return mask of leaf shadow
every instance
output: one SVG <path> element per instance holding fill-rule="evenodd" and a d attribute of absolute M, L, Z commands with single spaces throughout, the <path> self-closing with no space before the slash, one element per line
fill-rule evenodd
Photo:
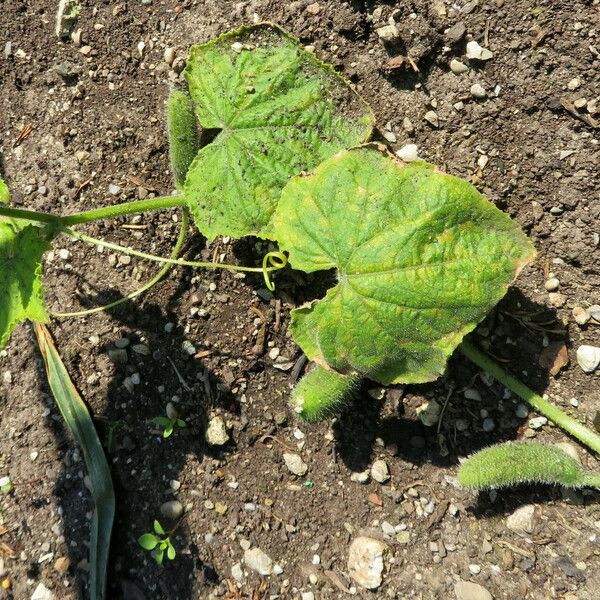
<path fill-rule="evenodd" d="M 387 387 L 387 400 L 376 400 L 368 394 L 377 395 L 381 387 L 367 382 L 356 399 L 337 420 L 334 426 L 337 453 L 348 468 L 360 472 L 369 467 L 379 447 L 413 465 L 432 464 L 446 469 L 458 465 L 458 456 L 466 456 L 489 445 L 523 438 L 529 419 L 517 416 L 516 409 L 522 402 L 500 384 L 482 372 L 458 351 L 450 359 L 446 374 L 442 379 L 428 384 Z M 489 344 L 493 353 L 508 370 L 537 392 L 544 393 L 551 377 L 546 369 L 539 366 L 539 357 L 545 343 L 555 341 L 569 344 L 567 330 L 558 333 L 558 320 L 555 310 L 531 301 L 514 286 L 472 335 L 476 343 Z M 543 486 L 531 486 L 512 491 L 507 497 L 519 499 L 515 502 L 525 502 L 533 498 L 538 502 L 552 500 L 557 495 Z M 443 407 L 441 423 L 433 426 L 424 426 L 417 413 L 420 406 L 434 400 Z M 488 510 L 488 504 L 480 493 L 481 510 Z"/>
<path fill-rule="evenodd" d="M 177 274 L 175 287 L 171 286 L 166 302 L 152 303 L 151 294 L 135 302 L 128 302 L 107 311 L 114 323 L 118 323 L 118 332 L 104 336 L 108 341 L 95 349 L 102 354 L 115 349 L 115 341 L 120 338 L 128 338 L 127 363 L 117 362 L 107 370 L 111 373 L 105 397 L 99 399 L 104 409 L 91 411 L 111 467 L 116 498 L 116 511 L 109 564 L 108 597 L 127 600 L 143 593 L 148 598 L 165 598 L 192 599 L 208 592 L 221 581 L 213 566 L 210 551 L 199 547 L 191 537 L 186 522 L 188 512 L 178 521 L 170 521 L 160 515 L 160 507 L 165 501 L 177 499 L 176 480 L 183 488 L 186 484 L 184 466 L 190 458 L 198 467 L 213 459 L 218 460 L 236 450 L 233 442 L 219 448 L 210 447 L 204 439 L 209 412 L 219 407 L 231 413 L 239 413 L 239 405 L 228 384 L 208 368 L 201 359 L 190 356 L 183 345 L 188 339 L 182 327 L 178 326 L 179 298 L 191 287 L 189 271 Z M 63 468 L 54 488 L 64 510 L 61 521 L 72 566 L 87 558 L 87 549 L 77 542 L 89 538 L 86 515 L 90 508 L 89 500 L 81 495 L 82 486 Z M 155 566 L 149 554 L 137 545 L 137 537 L 152 530 L 153 519 L 158 519 L 164 527 L 174 531 L 172 539 L 178 553 L 175 562 L 166 561 L 162 568 Z M 165 440 L 148 420 L 164 415 L 168 400 L 176 406 L 187 424 L 187 428 L 178 428 Z M 88 373 L 82 361 L 86 354 L 69 346 L 63 352 L 63 359 L 74 379 L 82 381 Z M 91 305 L 101 305 L 120 298 L 113 289 L 99 290 L 87 298 Z M 52 430 L 60 446 L 67 446 L 66 455 L 73 454 L 72 441 L 60 421 Z M 124 382 L 137 372 L 142 382 L 134 387 Z M 92 400 L 89 388 L 99 383 L 88 379 L 88 391 L 81 394 L 85 401 Z M 84 577 L 77 577 L 81 584 L 79 598 L 85 599 Z M 38 363 L 40 379 L 47 392 L 43 367 Z M 69 325 L 63 324 L 61 339 L 68 339 Z M 132 350 L 137 344 L 143 344 L 150 352 Z M 174 325 L 170 331 L 165 331 L 166 322 Z M 73 274 L 82 280 L 86 276 Z"/>

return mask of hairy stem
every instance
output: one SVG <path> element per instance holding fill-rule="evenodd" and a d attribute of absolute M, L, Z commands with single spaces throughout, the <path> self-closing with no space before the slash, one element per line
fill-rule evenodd
<path fill-rule="evenodd" d="M 186 201 L 182 195 L 175 196 L 165 196 L 138 201 L 128 202 L 65 216 L 60 218 L 61 224 L 65 226 L 81 224 L 95 221 L 104 220 L 126 215 L 170 208 L 181 207 L 186 205 Z"/>
<path fill-rule="evenodd" d="M 488 356 L 479 350 L 469 342 L 463 341 L 459 348 L 464 355 L 490 374 L 543 415 L 594 451 L 600 454 L 600 435 L 585 426 L 551 403 L 545 400 L 513 376 L 506 372 L 501 366 Z"/>
<path fill-rule="evenodd" d="M 60 217 L 47 213 L 14 208 L 10 207 L 0 206 L 0 217 L 4 217 L 34 221 L 42 223 L 59 224 L 60 222 Z"/>
<path fill-rule="evenodd" d="M 85 316 L 112 309 L 145 293 L 157 284 L 169 271 L 173 267 L 173 263 L 165 263 L 155 276 L 140 288 L 113 302 L 103 306 L 85 310 L 72 312 L 58 312 L 52 313 L 52 316 L 61 318 Z M 171 252 L 170 259 L 177 259 L 183 246 L 189 224 L 189 214 L 187 209 L 183 209 L 181 226 L 176 243 Z"/>
<path fill-rule="evenodd" d="M 167 196 L 138 201 L 123 203 L 61 217 L 52 214 L 9 207 L 0 206 L 0 216 L 65 226 L 74 225 L 113 218 L 125 215 L 151 211 L 186 206 L 186 201 L 182 195 Z"/>

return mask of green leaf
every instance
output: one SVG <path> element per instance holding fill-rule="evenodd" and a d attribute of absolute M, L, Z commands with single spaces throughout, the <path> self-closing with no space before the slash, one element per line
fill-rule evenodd
<path fill-rule="evenodd" d="M 7 185 L 1 177 L 0 178 L 0 203 L 7 203 L 9 202 L 11 197 L 9 189 Z"/>
<path fill-rule="evenodd" d="M 176 552 L 174 547 L 170 542 L 167 549 L 167 555 L 168 559 L 173 560 L 174 560 L 176 556 Z"/>
<path fill-rule="evenodd" d="M 430 165 L 417 162 L 405 167 L 373 144 L 341 153 L 320 165 L 312 175 L 296 177 L 285 187 L 274 220 L 275 237 L 289 254 L 292 267 L 308 272 L 336 268 L 339 283 L 322 299 L 293 311 L 291 329 L 294 338 L 310 359 L 344 373 L 358 372 L 382 383 L 413 383 L 430 381 L 442 374 L 448 357 L 464 337 L 501 298 L 520 269 L 534 256 L 534 248 L 517 224 L 478 193 L 471 184 L 438 172 Z"/>
<path fill-rule="evenodd" d="M 0 221 L 0 350 L 4 347 L 13 328 L 20 322 L 26 319 L 41 322 L 48 322 L 48 317 L 44 306 L 41 274 L 42 270 L 41 261 L 43 253 L 50 248 L 47 230 L 36 226 Z"/>
<path fill-rule="evenodd" d="M 576 488 L 588 486 L 599 487 L 600 477 L 585 473 L 580 463 L 560 448 L 539 443 L 506 443 L 493 446 L 477 452 L 461 465 L 458 474 L 458 481 L 465 487 L 479 489 L 501 488 L 526 483 L 536 483 L 553 484 Z"/>
<path fill-rule="evenodd" d="M 163 535 L 167 534 L 166 533 L 164 529 L 158 520 L 154 520 L 153 527 L 154 525 L 154 531 L 158 534 Z"/>
<path fill-rule="evenodd" d="M 163 561 L 164 554 L 164 550 L 159 548 L 155 548 L 152 552 L 151 555 L 155 561 L 158 565 L 162 565 Z"/>
<path fill-rule="evenodd" d="M 143 548 L 147 550 L 152 550 L 159 544 L 160 540 L 154 534 L 150 533 L 146 533 L 141 536 L 138 540 L 139 545 Z"/>
<path fill-rule="evenodd" d="M 185 74 L 198 119 L 202 128 L 219 131 L 214 141 L 200 150 L 187 175 L 184 191 L 200 231 L 210 239 L 220 234 L 238 237 L 252 234 L 269 238 L 272 215 L 283 187 L 291 176 L 312 168 L 341 149 L 362 143 L 369 138 L 375 120 L 371 110 L 333 69 L 318 60 L 295 39 L 274 25 L 259 24 L 228 33 L 207 44 L 192 46 Z"/>
<path fill-rule="evenodd" d="M 90 490 L 93 498 L 94 508 L 91 523 L 91 533 L 89 557 L 89 578 L 90 598 L 101 600 L 106 599 L 106 577 L 111 534 L 115 509 L 114 491 L 109 467 L 91 417 L 85 404 L 74 385 L 46 327 L 36 322 L 34 327 L 40 350 L 44 361 L 49 385 L 53 395 L 69 430 L 82 450 L 90 481 Z"/>

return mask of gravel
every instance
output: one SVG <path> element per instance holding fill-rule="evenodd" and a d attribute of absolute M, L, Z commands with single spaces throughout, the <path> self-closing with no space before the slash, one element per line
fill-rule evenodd
<path fill-rule="evenodd" d="M 299 476 L 303 476 L 307 473 L 308 469 L 307 465 L 298 454 L 292 453 L 284 453 L 283 457 L 285 464 L 289 471 L 295 475 Z"/>
<path fill-rule="evenodd" d="M 247 567 L 252 570 L 263 576 L 267 576 L 271 574 L 273 570 L 273 561 L 266 553 L 259 548 L 252 548 L 244 551 L 244 562 Z"/>
<path fill-rule="evenodd" d="M 584 372 L 589 373 L 595 371 L 600 364 L 600 347 L 597 347 L 589 345 L 582 345 L 577 350 L 576 354 L 577 362 Z"/>
<path fill-rule="evenodd" d="M 228 443 L 230 437 L 225 422 L 222 417 L 216 416 L 211 418 L 206 429 L 205 438 L 208 444 L 212 446 L 222 446 Z"/>
<path fill-rule="evenodd" d="M 472 582 L 464 581 L 459 581 L 454 585 L 454 590 L 457 600 L 493 600 L 493 597 L 487 589 L 480 585 Z"/>
<path fill-rule="evenodd" d="M 352 543 L 349 549 L 348 562 L 348 571 L 353 580 L 361 586 L 368 589 L 376 589 L 381 585 L 384 566 L 384 555 L 389 548 L 384 542 L 368 537 L 362 536 L 355 539 Z"/>
<path fill-rule="evenodd" d="M 507 519 L 506 524 L 509 529 L 520 535 L 531 534 L 534 529 L 536 521 L 536 510 L 534 505 L 529 504 L 518 508 Z"/>
<path fill-rule="evenodd" d="M 390 479 L 390 475 L 389 468 L 386 462 L 382 460 L 376 460 L 373 464 L 371 468 L 371 477 L 376 481 L 382 484 L 386 482 Z"/>
<path fill-rule="evenodd" d="M 172 500 L 166 502 L 161 505 L 160 510 L 161 515 L 166 519 L 169 519 L 174 521 L 178 519 L 183 515 L 184 509 L 182 503 L 176 500 Z"/>

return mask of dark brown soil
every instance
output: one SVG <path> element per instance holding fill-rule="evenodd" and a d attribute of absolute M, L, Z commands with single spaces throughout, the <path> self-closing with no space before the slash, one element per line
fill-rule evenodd
<path fill-rule="evenodd" d="M 293 364 L 301 354 L 286 333 L 290 306 L 311 295 L 317 282 L 294 274 L 281 276 L 273 298 L 259 277 L 176 269 L 143 300 L 83 319 L 55 320 L 50 328 L 77 385 L 92 410 L 111 463 L 117 494 L 117 511 L 110 567 L 110 599 L 167 600 L 267 598 L 298 599 L 311 590 L 317 600 L 345 598 L 348 547 L 360 531 L 383 539 L 382 522 L 403 526 L 409 537 L 387 539 L 391 549 L 382 586 L 375 593 L 357 589 L 356 597 L 448 599 L 458 579 L 476 581 L 497 598 L 592 600 L 600 596 L 598 495 L 535 487 L 477 496 L 454 487 L 458 458 L 497 441 L 530 437 L 558 443 L 566 437 L 548 424 L 536 433 L 515 414 L 516 400 L 458 355 L 451 361 L 447 376 L 433 385 L 366 390 L 338 421 L 310 427 L 296 421 L 288 406 L 291 370 L 278 370 L 267 352 L 274 347 Z M 376 111 L 381 131 L 395 132 L 394 150 L 415 142 L 422 158 L 471 181 L 529 232 L 540 254 L 480 330 L 480 337 L 525 381 L 586 422 L 591 422 L 600 406 L 599 374 L 585 375 L 574 359 L 580 344 L 600 345 L 598 325 L 577 326 L 571 308 L 599 303 L 599 137 L 587 108 L 577 109 L 582 119 L 564 109 L 561 100 L 598 99 L 600 76 L 599 3 L 591 0 L 407 0 L 403 2 L 319 1 L 251 0 L 84 2 L 79 20 L 83 43 L 61 42 L 54 35 L 55 0 L 4 2 L 0 8 L 0 44 L 12 43 L 10 56 L 0 55 L 0 155 L 18 205 L 63 213 L 171 191 L 163 106 L 170 86 L 181 77 L 162 59 L 167 45 L 184 58 L 188 47 L 255 19 L 277 21 L 345 75 Z M 66 432 L 45 383 L 29 325 L 17 328 L 1 359 L 0 473 L 19 485 L 2 497 L 1 573 L 12 585 L 0 598 L 28 599 L 41 581 L 61 600 L 84 598 L 90 507 L 81 455 Z M 105 304 L 150 278 L 156 266 L 133 259 L 125 266 L 114 256 L 61 237 L 45 266 L 49 302 L 54 311 Z M 174 212 L 87 226 L 86 232 L 166 255 L 177 234 Z M 187 509 L 174 535 L 178 559 L 159 569 L 135 541 L 151 527 L 162 503 L 175 496 Z M 265 250 L 252 242 L 219 240 L 209 245 L 197 234 L 186 245 L 187 256 L 257 264 Z M 263 579 L 249 571 L 238 586 L 231 574 L 247 543 L 262 548 L 284 571 Z M 179 404 L 189 426 L 163 441 L 147 420 L 163 414 L 168 400 Z M 494 58 L 459 76 L 450 72 L 449 61 L 463 56 L 469 38 L 492 49 Z M 537 361 L 547 342 L 566 342 L 571 363 L 554 379 Z M 220 413 L 232 427 L 232 442 L 218 452 L 203 441 L 206 421 Z M 521 537 L 506 527 L 506 517 L 522 504 L 535 504 L 538 515 L 533 533 Z M 447 453 L 434 428 L 421 425 L 415 409 L 432 398 L 447 404 L 441 428 Z M 388 484 L 352 482 L 350 474 L 368 468 L 377 457 L 386 460 L 393 476 Z M 150 347 L 151 355 L 140 355 L 128 348 L 128 364 L 113 364 L 107 353 L 122 336 Z M 281 458 L 288 446 L 300 454 L 310 467 L 305 479 L 290 475 Z M 393 12 L 403 39 L 385 47 L 376 32 Z M 386 69 L 391 58 L 408 53 L 419 68 Z M 559 297 L 548 295 L 543 286 L 551 271 L 560 281 Z M 469 91 L 475 82 L 489 91 L 486 100 L 475 100 Z M 455 40 L 446 30 L 462 21 L 466 34 Z M 136 372 L 142 381 L 129 392 L 123 381 Z M 71 559 L 64 574 L 53 566 L 59 556 Z M 429 109 L 438 113 L 438 129 L 423 119 Z M 464 398 L 464 388 L 478 389 L 482 401 Z M 597 460 L 579 449 L 584 464 L 597 469 Z M 28 124 L 33 132 L 17 146 L 14 141 Z M 485 416 L 494 419 L 494 431 L 483 433 Z M 255 351 L 261 329 L 267 333 L 265 347 Z M 437 510 L 430 517 L 421 508 L 432 500 Z M 194 344 L 196 358 L 186 353 L 183 342 Z M 108 194 L 110 183 L 120 187 L 117 197 Z"/>

